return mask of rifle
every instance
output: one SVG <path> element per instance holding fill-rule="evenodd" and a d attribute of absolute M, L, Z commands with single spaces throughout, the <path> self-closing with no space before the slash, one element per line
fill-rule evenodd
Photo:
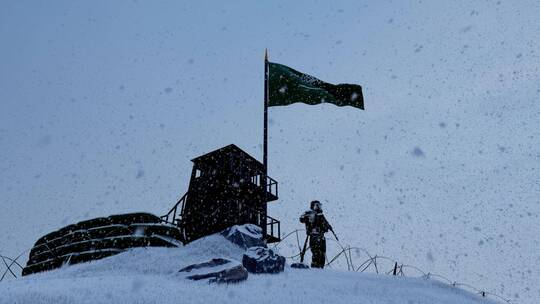
<path fill-rule="evenodd" d="M 339 240 L 332 227 L 330 225 L 330 229 L 329 229 L 332 233 L 338 242 Z"/>
<path fill-rule="evenodd" d="M 304 243 L 303 248 L 301 252 L 300 258 L 300 263 L 303 263 L 306 250 L 307 250 L 307 245 L 309 237 L 309 234 L 306 234 L 306 238 Z"/>

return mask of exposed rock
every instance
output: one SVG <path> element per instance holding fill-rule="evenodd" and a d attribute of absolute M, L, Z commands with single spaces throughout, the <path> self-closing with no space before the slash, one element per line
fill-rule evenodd
<path fill-rule="evenodd" d="M 285 261 L 285 257 L 279 255 L 275 253 L 270 249 L 263 247 L 250 247 L 243 256 L 242 263 L 245 268 L 252 273 L 278 273 L 284 271 Z"/>
<path fill-rule="evenodd" d="M 195 273 L 186 277 L 186 279 L 197 280 L 209 279 L 208 283 L 235 283 L 246 280 L 248 277 L 248 271 L 238 262 L 222 258 L 215 258 L 207 262 L 190 265 L 179 270 L 179 272 Z"/>
<path fill-rule="evenodd" d="M 307 264 L 303 263 L 294 263 L 290 265 L 291 268 L 304 269 L 308 269 L 310 268 Z"/>
<path fill-rule="evenodd" d="M 191 272 L 192 270 L 204 268 L 214 267 L 223 265 L 231 262 L 231 260 L 229 260 L 222 258 L 215 258 L 211 260 L 210 261 L 197 264 L 193 264 L 185 267 L 179 270 L 179 272 Z"/>
<path fill-rule="evenodd" d="M 258 247 L 266 247 L 263 237 L 262 228 L 256 225 L 252 224 L 245 224 L 243 225 L 235 225 L 228 228 L 222 231 L 221 234 L 223 236 L 228 240 L 244 249 L 257 246 Z"/>

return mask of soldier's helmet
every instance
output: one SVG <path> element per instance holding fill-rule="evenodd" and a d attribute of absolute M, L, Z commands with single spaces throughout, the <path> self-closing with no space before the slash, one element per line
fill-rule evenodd
<path fill-rule="evenodd" d="M 318 211 L 322 211 L 322 204 L 317 200 L 313 200 L 315 201 L 311 201 L 310 208 L 311 210 Z"/>

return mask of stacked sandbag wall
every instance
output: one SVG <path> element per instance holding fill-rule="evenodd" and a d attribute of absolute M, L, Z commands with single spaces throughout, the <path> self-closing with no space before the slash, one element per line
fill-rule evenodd
<path fill-rule="evenodd" d="M 130 248 L 151 246 L 156 247 L 172 247 L 181 246 L 183 239 L 180 229 L 176 226 L 164 223 L 157 216 L 147 213 L 133 213 L 129 214 L 114 215 L 107 217 L 91 219 L 67 226 L 42 237 L 36 242 L 30 253 L 28 262 L 21 275 L 24 275 L 50 270 L 68 265 L 100 259 L 120 253 Z"/>

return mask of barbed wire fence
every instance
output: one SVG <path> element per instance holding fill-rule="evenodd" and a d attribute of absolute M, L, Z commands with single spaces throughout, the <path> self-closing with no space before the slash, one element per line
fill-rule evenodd
<path fill-rule="evenodd" d="M 0 259 L 2 260 L 2 264 L 0 266 L 0 272 L 2 273 L 0 277 L 0 282 L 10 277 L 14 278 L 18 278 L 22 273 L 23 268 L 24 268 L 18 260 L 26 253 L 29 249 L 20 253 L 17 257 L 13 258 L 10 257 L 2 254 L 0 254 Z M 19 272 L 19 275 L 15 274 Z"/>
<path fill-rule="evenodd" d="M 348 271 L 361 272 L 368 272 L 387 275 L 429 279 L 444 283 L 450 286 L 473 292 L 485 298 L 490 298 L 505 303 L 512 304 L 511 300 L 493 292 L 487 291 L 484 289 L 478 288 L 470 284 L 454 281 L 442 275 L 431 272 L 427 272 L 416 266 L 402 263 L 395 259 L 381 255 L 373 255 L 365 248 L 347 245 L 344 245 L 333 237 L 327 239 L 336 243 L 340 250 L 331 258 L 327 257 L 326 267 L 333 268 L 338 261 L 345 260 Z M 296 243 L 299 253 L 291 256 L 286 256 L 286 258 L 295 262 L 299 261 L 302 249 L 300 245 L 300 240 L 299 233 L 305 231 L 305 229 L 297 229 L 283 236 L 280 242 L 275 243 L 272 249 L 278 249 L 284 242 L 292 236 L 296 236 Z M 354 261 L 352 251 L 357 253 L 360 252 L 365 255 L 365 259 Z M 358 263 L 354 262 L 361 261 Z"/>
<path fill-rule="evenodd" d="M 442 275 L 431 272 L 427 272 L 416 266 L 407 264 L 400 263 L 395 259 L 381 255 L 373 255 L 365 248 L 347 245 L 345 246 L 333 237 L 328 239 L 336 243 L 340 250 L 331 258 L 327 258 L 326 267 L 333 268 L 338 261 L 345 259 L 348 271 L 361 272 L 370 272 L 379 274 L 428 279 L 436 280 L 451 286 L 475 293 L 485 298 L 489 298 L 509 304 L 512 304 L 511 300 L 500 295 L 474 286 L 466 283 L 454 281 Z M 30 249 L 26 249 L 14 258 L 1 254 L 0 255 L 2 262 L 0 266 L 0 282 L 10 277 L 15 278 L 20 277 L 24 268 L 18 260 Z M 286 256 L 287 259 L 294 261 L 299 261 L 302 250 L 299 233 L 305 231 L 305 229 L 297 229 L 283 236 L 280 242 L 274 244 L 273 249 L 277 249 L 288 239 L 294 234 L 298 253 L 291 256 Z M 355 263 L 352 252 L 363 252 L 366 258 L 359 261 L 361 263 Z"/>

